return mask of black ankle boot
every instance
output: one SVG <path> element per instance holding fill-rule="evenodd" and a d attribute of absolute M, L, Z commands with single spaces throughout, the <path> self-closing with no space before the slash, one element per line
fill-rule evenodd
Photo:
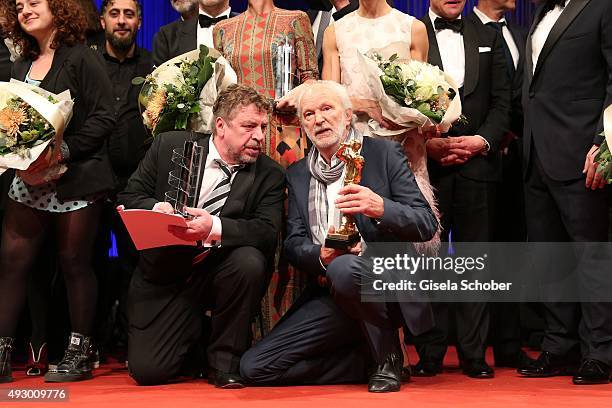
<path fill-rule="evenodd" d="M 14 381 L 12 376 L 11 361 L 11 354 L 14 338 L 8 337 L 0 337 L 0 383 L 6 383 Z"/>
<path fill-rule="evenodd" d="M 55 369 L 50 369 L 45 376 L 45 382 L 69 382 L 80 381 L 92 378 L 92 371 L 91 342 L 91 338 L 73 332 L 70 337 L 68 347 L 65 352 L 64 356 Z"/>

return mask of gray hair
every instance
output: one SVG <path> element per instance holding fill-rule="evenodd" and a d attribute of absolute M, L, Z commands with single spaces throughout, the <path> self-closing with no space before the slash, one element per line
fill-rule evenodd
<path fill-rule="evenodd" d="M 297 101 L 297 112 L 301 122 L 302 115 L 302 101 L 305 95 L 310 95 L 317 92 L 317 90 L 324 89 L 330 91 L 339 98 L 344 109 L 352 109 L 352 104 L 349 95 L 345 86 L 334 81 L 326 80 L 317 80 L 304 85 L 305 89 L 299 94 Z"/>

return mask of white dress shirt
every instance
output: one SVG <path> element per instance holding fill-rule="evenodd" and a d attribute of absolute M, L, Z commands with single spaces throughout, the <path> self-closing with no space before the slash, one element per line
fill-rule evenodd
<path fill-rule="evenodd" d="M 551 31 L 565 8 L 560 6 L 555 6 L 555 8 L 547 13 L 538 24 L 531 37 L 532 45 L 532 52 L 533 72 L 534 74 L 540 54 Z M 565 5 L 566 6 L 572 0 L 566 0 Z"/>
<path fill-rule="evenodd" d="M 197 44 L 199 49 L 199 45 L 205 45 L 210 48 L 214 48 L 213 37 L 213 31 L 214 25 L 205 28 L 201 27 L 198 20 L 197 27 Z M 231 7 L 215 17 L 227 16 L 229 18 L 231 10 Z M 213 17 L 204 12 L 200 8 L 199 15 L 204 15 L 209 17 Z"/>
<path fill-rule="evenodd" d="M 214 144 L 212 136 L 209 140 L 209 150 L 205 164 L 204 177 L 200 189 L 200 193 L 198 201 L 198 208 L 202 208 L 207 199 L 219 182 L 221 182 L 225 176 L 225 174 L 220 168 L 215 160 L 223 161 Z M 219 217 L 213 215 L 212 218 L 213 221 L 211 231 L 207 239 L 202 242 L 203 246 L 207 247 L 219 245 L 222 233 L 222 225 Z M 230 185 L 234 181 L 237 171 L 233 171 L 230 180 Z M 229 168 L 241 166 L 232 166 L 228 165 Z"/>
<path fill-rule="evenodd" d="M 449 29 L 441 30 L 435 30 L 435 20 L 440 17 L 429 8 L 429 16 L 434 27 L 439 50 L 442 61 L 444 72 L 451 76 L 455 81 L 459 88 L 464 85 L 465 69 L 465 56 L 463 35 Z"/>
<path fill-rule="evenodd" d="M 503 37 L 511 53 L 515 69 L 517 68 L 520 56 L 519 50 L 510 31 L 506 24 L 502 29 Z M 496 21 L 492 19 L 485 14 L 476 7 L 473 8 L 474 12 L 477 17 L 485 24 L 492 22 L 503 23 L 501 22 L 508 24 L 504 16 L 500 20 Z"/>

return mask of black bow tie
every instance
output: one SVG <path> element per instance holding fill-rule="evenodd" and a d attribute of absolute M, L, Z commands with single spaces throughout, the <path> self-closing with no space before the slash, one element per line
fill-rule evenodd
<path fill-rule="evenodd" d="M 228 18 L 228 16 L 210 17 L 203 14 L 199 14 L 198 16 L 199 24 L 202 28 L 207 28 L 219 22 Z"/>
<path fill-rule="evenodd" d="M 434 25 L 436 30 L 440 30 L 449 29 L 460 34 L 463 30 L 463 20 L 461 19 L 452 20 L 452 21 L 439 18 L 435 18 Z"/>

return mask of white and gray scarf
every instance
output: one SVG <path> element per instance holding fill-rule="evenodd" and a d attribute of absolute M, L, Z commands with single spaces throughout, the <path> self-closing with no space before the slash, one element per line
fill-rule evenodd
<path fill-rule="evenodd" d="M 308 157 L 308 165 L 311 176 L 309 187 L 308 204 L 308 212 L 311 235 L 314 244 L 319 245 L 323 245 L 328 231 L 328 211 L 327 186 L 338 180 L 343 174 L 345 164 L 342 160 L 333 161 L 329 166 L 320 159 L 320 155 L 317 149 L 313 147 L 310 151 Z M 351 127 L 348 135 L 346 141 L 356 140 L 362 143 L 364 136 Z"/>

